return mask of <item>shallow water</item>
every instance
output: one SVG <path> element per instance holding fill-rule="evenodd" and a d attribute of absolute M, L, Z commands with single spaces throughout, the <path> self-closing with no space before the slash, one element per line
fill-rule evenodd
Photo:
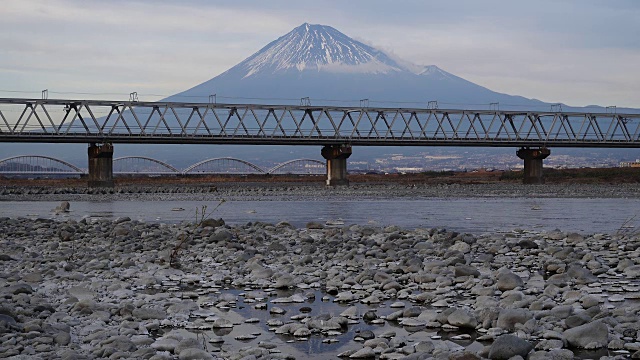
<path fill-rule="evenodd" d="M 315 334 L 304 341 L 297 340 L 293 335 L 277 335 L 269 331 L 266 321 L 273 318 L 280 319 L 285 323 L 290 322 L 290 316 L 302 314 L 300 308 L 309 307 L 313 310 L 306 315 L 312 317 L 321 314 L 328 314 L 337 316 L 351 306 L 356 306 L 360 315 L 370 310 L 375 311 L 378 317 L 385 316 L 402 309 L 388 307 L 392 303 L 398 300 L 388 301 L 373 305 L 367 305 L 356 302 L 346 304 L 333 302 L 333 297 L 327 296 L 329 301 L 323 301 L 322 297 L 327 295 L 317 291 L 315 299 L 310 299 L 303 303 L 273 304 L 269 303 L 269 308 L 276 305 L 286 310 L 284 315 L 272 315 L 266 310 L 255 310 L 251 304 L 245 304 L 242 297 L 240 297 L 236 311 L 245 318 L 257 318 L 261 320 L 257 325 L 267 338 L 271 336 L 282 342 L 287 342 L 291 348 L 304 354 L 308 358 L 326 358 L 331 355 L 336 355 L 341 352 L 352 349 L 360 349 L 363 345 L 352 340 L 361 332 L 370 330 L 377 334 L 392 331 L 396 333 L 396 337 L 410 339 L 428 339 L 434 336 L 439 336 L 443 339 L 448 339 L 460 333 L 449 333 L 436 329 L 429 329 L 424 327 L 412 329 L 404 327 L 394 322 L 385 322 L 381 324 L 375 324 L 361 320 L 356 324 L 349 325 L 347 330 L 337 336 L 327 336 Z M 462 346 L 468 346 L 475 338 L 475 332 L 470 332 L 472 338 L 463 340 L 451 340 Z M 275 297 L 283 297 L 291 295 L 293 291 L 278 291 Z M 322 343 L 323 339 L 336 339 L 338 342 L 328 343 Z M 416 305 L 406 301 L 407 308 Z"/>
<path fill-rule="evenodd" d="M 273 223 L 286 220 L 295 226 L 302 227 L 309 221 L 321 222 L 341 220 L 346 224 L 354 224 L 384 226 L 393 224 L 406 228 L 445 228 L 456 231 L 477 233 L 510 231 L 516 228 L 535 230 L 559 230 L 586 233 L 613 233 L 625 226 L 625 230 L 632 231 L 635 225 L 640 226 L 640 218 L 636 219 L 636 215 L 640 215 L 640 199 L 530 198 L 463 198 L 453 199 L 431 198 L 411 200 L 368 200 L 258 201 L 227 201 L 210 217 L 221 218 L 232 225 L 258 221 Z M 106 201 L 102 202 L 76 201 L 71 202 L 71 213 L 56 216 L 52 211 L 60 202 L 54 201 L 0 201 L 0 216 L 17 217 L 71 218 L 78 219 L 87 216 L 111 219 L 122 216 L 148 222 L 158 221 L 172 223 L 195 220 L 196 210 L 206 204 L 210 212 L 218 203 L 210 201 Z M 180 212 L 173 209 L 185 209 Z"/>
<path fill-rule="evenodd" d="M 423 304 L 415 304 L 407 299 L 399 301 L 405 303 L 405 308 L 393 308 L 389 306 L 398 300 L 385 300 L 378 304 L 363 304 L 357 301 L 346 303 L 337 303 L 333 301 L 334 297 L 320 291 L 298 289 L 294 290 L 226 289 L 218 288 L 215 294 L 230 293 L 236 296 L 236 303 L 226 310 L 226 318 L 233 319 L 237 324 L 232 328 L 208 330 L 191 330 L 209 339 L 219 336 L 224 337 L 224 344 L 207 344 L 208 350 L 214 352 L 237 349 L 247 346 L 257 346 L 261 341 L 274 344 L 285 353 L 299 358 L 314 359 L 336 358 L 339 353 L 349 350 L 362 348 L 362 342 L 353 341 L 361 331 L 371 330 L 378 336 L 391 331 L 395 333 L 395 338 L 404 339 L 408 344 L 434 339 L 451 341 L 464 348 L 474 342 L 479 334 L 472 330 L 448 331 L 423 327 L 415 328 L 402 326 L 392 320 L 376 324 L 362 320 L 362 314 L 373 309 L 379 318 L 412 306 L 421 306 L 425 309 L 439 310 Z M 306 338 L 297 338 L 291 335 L 276 334 L 266 323 L 271 319 L 279 319 L 285 323 L 295 322 L 291 316 L 302 315 L 313 317 L 323 313 L 337 316 L 351 306 L 357 307 L 360 320 L 344 329 L 340 335 L 330 336 L 314 334 Z M 585 350 L 573 348 L 576 358 L 583 359 L 599 358 L 611 354 L 607 349 Z M 619 284 L 617 280 L 602 278 L 603 294 L 596 295 L 605 298 L 603 306 L 614 306 L 605 299 L 618 291 L 610 284 Z M 295 293 L 316 295 L 301 303 L 270 303 L 276 298 L 288 297 Z M 255 309 L 256 303 L 246 303 L 244 294 L 250 292 L 266 299 L 267 308 Z M 281 315 L 270 314 L 269 309 L 275 306 L 285 309 L 286 313 Z M 256 339 L 239 340 L 234 337 L 253 333 Z M 245 323 L 244 319 L 260 319 L 257 323 Z M 301 312 L 302 307 L 309 307 L 311 312 Z M 195 286 L 184 290 L 197 291 L 199 287 Z M 639 299 L 627 300 L 628 303 L 638 303 Z M 338 340 L 331 343 L 323 343 L 327 339 Z M 461 297 L 460 302 L 464 303 L 470 301 Z M 482 341 L 482 345 L 490 345 L 490 342 Z M 180 290 L 174 294 L 180 298 Z M 633 286 L 639 285 L 634 281 Z M 468 337 L 458 338 L 462 335 Z"/>

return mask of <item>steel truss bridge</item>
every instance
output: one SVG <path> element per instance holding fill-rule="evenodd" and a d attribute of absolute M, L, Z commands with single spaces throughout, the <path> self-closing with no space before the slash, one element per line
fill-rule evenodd
<path fill-rule="evenodd" d="M 606 147 L 631 148 L 640 147 L 640 114 L 480 110 L 306 106 L 238 104 L 117 101 L 60 100 L 0 98 L 0 142 L 102 143 L 209 144 L 345 145 L 394 146 L 475 146 L 544 147 Z"/>
<path fill-rule="evenodd" d="M 325 162 L 313 159 L 296 159 L 285 162 L 268 169 L 264 169 L 248 161 L 227 157 L 206 159 L 190 166 L 183 170 L 179 170 L 171 165 L 156 159 L 140 156 L 126 156 L 113 159 L 113 174 L 118 175 L 197 175 L 220 174 L 245 175 L 250 174 L 292 174 L 325 175 Z M 63 160 L 47 156 L 29 155 L 11 157 L 0 160 L 0 175 L 67 175 L 72 176 L 86 175 L 88 171 Z"/>

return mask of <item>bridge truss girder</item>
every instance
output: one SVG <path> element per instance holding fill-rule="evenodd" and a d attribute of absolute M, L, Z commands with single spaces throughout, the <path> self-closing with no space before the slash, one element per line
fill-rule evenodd
<path fill-rule="evenodd" d="M 640 114 L 516 111 L 480 110 L 322 107 L 242 104 L 180 103 L 98 101 L 76 100 L 16 99 L 0 98 L 0 142 L 137 143 L 259 144 L 321 145 L 432 146 L 588 147 L 640 147 Z"/>

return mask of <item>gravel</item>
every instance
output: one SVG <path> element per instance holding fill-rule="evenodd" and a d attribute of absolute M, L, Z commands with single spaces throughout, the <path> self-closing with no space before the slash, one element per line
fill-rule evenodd
<path fill-rule="evenodd" d="M 636 234 L 582 234 L 520 230 L 505 233 L 463 234 L 441 229 L 408 229 L 359 225 L 294 227 L 285 222 L 276 224 L 254 223 L 230 226 L 217 221 L 214 225 L 146 223 L 125 218 L 54 221 L 47 219 L 0 218 L 0 358 L 58 359 L 131 358 L 150 359 L 260 359 L 340 356 L 354 358 L 508 358 L 515 355 L 532 358 L 567 358 L 586 349 L 609 351 L 605 359 L 640 357 L 640 276 L 636 269 L 640 263 L 640 237 Z"/>

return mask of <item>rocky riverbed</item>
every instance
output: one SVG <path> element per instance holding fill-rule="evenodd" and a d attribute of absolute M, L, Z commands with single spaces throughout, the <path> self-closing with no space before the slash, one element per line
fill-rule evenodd
<path fill-rule="evenodd" d="M 67 220 L 0 218 L 0 357 L 19 359 L 91 359 L 95 358 L 180 359 L 361 358 L 394 359 L 507 359 L 640 358 L 640 237 L 637 233 L 588 234 L 524 231 L 472 235 L 437 229 L 404 229 L 394 226 L 382 228 L 358 225 L 331 227 L 313 222 L 300 229 L 287 224 L 249 223 L 232 227 L 211 218 L 198 225 L 143 223 L 128 218 Z"/>

